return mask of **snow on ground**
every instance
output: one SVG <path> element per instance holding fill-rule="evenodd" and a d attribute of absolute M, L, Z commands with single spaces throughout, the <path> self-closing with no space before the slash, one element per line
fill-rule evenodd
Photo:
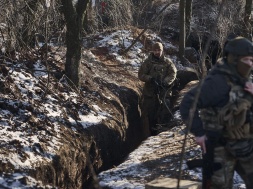
<path fill-rule="evenodd" d="M 9 188 L 14 189 L 23 189 L 40 188 L 45 188 L 49 189 L 53 187 L 49 185 L 43 186 L 43 184 L 39 181 L 38 181 L 31 177 L 26 175 L 27 174 L 19 173 L 14 173 L 12 174 L 2 174 L 2 176 L 0 178 L 0 188 L 5 189 Z"/>
<path fill-rule="evenodd" d="M 124 162 L 115 168 L 103 172 L 99 174 L 100 182 L 101 186 L 105 186 L 109 187 L 113 189 L 132 189 L 130 188 L 139 189 L 144 189 L 146 184 L 145 178 L 149 173 L 150 170 L 146 169 L 143 165 L 144 164 L 143 157 L 149 154 L 151 157 L 152 155 L 156 148 L 161 148 L 162 141 L 167 139 L 173 140 L 174 135 L 170 132 L 166 132 L 154 137 L 150 137 L 139 146 L 141 147 L 138 148 L 129 155 L 125 162 Z M 184 160 L 182 167 L 182 169 L 190 175 L 195 179 L 200 180 L 202 179 L 201 169 L 191 170 L 187 170 L 187 166 Z M 234 189 L 244 189 L 246 188 L 242 180 L 239 175 L 235 172 L 234 179 Z M 121 41 L 127 41 L 123 39 L 129 39 L 130 33 L 125 30 L 123 31 L 119 31 L 118 34 L 113 34 L 110 36 L 122 36 Z M 180 63 L 176 56 L 169 56 L 175 64 L 178 70 L 182 70 L 184 68 Z M 191 152 L 191 156 L 194 157 L 201 152 L 198 146 Z M 117 54 L 118 48 L 114 48 L 113 54 L 117 56 L 119 61 L 123 63 L 125 62 L 124 59 L 121 61 L 121 56 Z M 165 48 L 176 48 L 172 44 L 168 43 L 163 43 Z M 136 47 L 131 50 L 130 53 L 141 52 L 136 50 L 140 47 L 137 43 Z M 156 34 L 152 34 L 154 41 L 162 41 Z M 137 67 L 140 65 L 141 59 L 134 59 L 134 62 L 137 62 Z M 171 131 L 174 132 L 179 132 L 178 128 L 176 128 Z M 131 43 L 126 43 L 126 49 L 130 44 Z M 178 113 L 177 111 L 175 117 L 178 118 Z M 117 44 L 114 37 L 114 44 Z M 169 157 L 166 161 L 170 162 Z M 175 167 L 175 169 L 179 169 L 179 167 Z M 137 55 L 131 57 L 138 57 Z M 155 156 L 158 154 L 153 154 Z M 147 57 L 146 55 L 143 56 Z"/>
<path fill-rule="evenodd" d="M 161 144 L 166 140 L 173 140 L 173 136 L 172 132 L 164 132 L 154 137 L 150 137 L 140 145 L 140 147 L 133 151 L 127 158 L 123 163 L 116 167 L 101 173 L 98 176 L 100 180 L 100 185 L 103 187 L 108 187 L 111 189 L 145 189 L 145 185 L 151 180 L 147 181 L 147 178 L 152 172 L 149 167 L 145 167 L 145 161 L 142 160 L 147 158 L 145 156 L 149 155 L 148 162 L 155 159 L 159 159 L 154 152 L 156 148 L 162 148 L 160 144 Z M 184 162 L 183 160 L 182 169 L 187 174 L 195 180 L 201 181 L 202 178 L 201 169 L 198 168 L 194 170 L 188 170 L 185 160 Z M 238 174 L 235 173 L 234 180 L 234 189 L 246 189 L 246 188 Z M 192 158 L 199 154 L 200 149 L 196 147 L 195 152 L 192 152 Z M 169 171 L 173 172 L 177 171 L 180 167 L 174 167 Z M 169 163 L 171 162 L 170 157 L 168 157 L 162 161 Z M 170 175 L 161 175 L 156 178 L 163 178 L 170 177 Z M 160 166 L 158 162 L 157 164 L 158 168 Z"/>
<path fill-rule="evenodd" d="M 44 161 L 51 161 L 53 156 L 55 155 L 60 146 L 59 137 L 58 133 L 60 128 L 59 123 L 69 122 L 73 125 L 77 124 L 75 119 L 69 115 L 66 121 L 62 118 L 66 109 L 61 107 L 58 99 L 52 94 L 48 94 L 42 99 L 40 82 L 48 77 L 46 73 L 46 67 L 39 61 L 34 63 L 35 72 L 32 74 L 26 71 L 26 69 L 22 69 L 22 63 L 17 63 L 10 71 L 9 76 L 13 81 L 13 87 L 16 87 L 19 91 L 23 100 L 12 98 L 8 95 L 1 94 L 0 99 L 0 103 L 3 101 L 8 101 L 10 107 L 18 110 L 18 116 L 15 117 L 11 111 L 3 107 L 0 108 L 0 144 L 2 148 L 9 143 L 14 141 L 21 145 L 23 151 L 20 155 L 13 149 L 8 149 L 8 154 L 0 154 L 0 161 L 3 163 L 8 160 L 14 168 L 33 169 L 37 163 Z M 126 161 L 117 167 L 113 169 L 103 172 L 99 176 L 101 180 L 100 184 L 103 186 L 109 186 L 115 189 L 131 188 L 140 189 L 144 188 L 145 181 L 144 177 L 149 175 L 149 170 L 143 167 L 143 157 L 149 155 L 151 159 L 152 153 L 156 148 L 159 148 L 164 139 L 173 140 L 173 134 L 170 132 L 165 132 L 157 136 L 148 138 L 140 147 L 130 154 Z M 110 54 L 115 56 L 118 62 L 123 64 L 128 63 L 137 70 L 143 60 L 148 55 L 142 52 L 142 46 L 138 41 L 128 53 L 128 58 L 118 54 L 120 47 L 124 46 L 126 48 L 130 45 L 133 40 L 129 31 L 125 30 L 121 30 L 104 36 L 100 36 L 102 40 L 97 41 L 97 46 L 110 47 Z M 37 186 L 48 188 L 51 186 L 41 186 L 41 183 L 23 173 L 15 172 L 11 174 L 3 173 L 0 177 L 0 188 L 31 188 Z M 44 130 L 33 132 L 27 128 L 26 118 L 31 116 L 27 110 L 31 105 L 33 101 L 38 101 L 42 102 L 40 107 L 34 107 L 38 113 L 34 120 L 43 122 L 47 116 L 53 124 L 48 129 L 57 134 L 49 138 Z M 94 110 L 84 114 L 79 110 L 79 118 L 78 122 L 84 127 L 91 126 L 111 117 L 107 112 L 103 110 L 95 104 L 90 104 Z M 62 92 L 62 98 L 77 103 L 77 93 L 68 93 Z M 50 141 L 47 146 L 43 146 L 44 150 L 42 151 L 37 146 L 42 136 Z M 176 57 L 170 57 L 178 69 L 184 69 Z M 201 174 L 198 172 L 192 172 L 188 172 L 201 180 Z M 87 56 L 94 59 L 96 58 L 89 50 L 85 50 Z M 137 180 L 128 180 L 128 174 L 136 176 Z M 239 177 L 235 176 L 235 183 L 241 183 Z M 1 73 L 0 79 L 3 83 L 6 79 Z M 171 44 L 164 42 L 165 47 L 171 47 Z M 154 41 L 160 38 L 153 34 Z M 13 131 L 13 125 L 16 125 L 17 129 Z M 169 156 L 165 161 L 170 162 Z M 22 117 L 25 120 L 18 120 Z M 61 80 L 58 85 L 62 85 Z M 183 166 L 185 170 L 185 164 Z"/>
<path fill-rule="evenodd" d="M 178 172 L 180 163 L 179 164 L 178 158 L 175 163 L 173 157 L 176 153 L 179 157 L 182 149 L 173 148 L 172 146 L 178 146 L 178 142 L 182 144 L 182 140 L 181 136 L 185 135 L 184 127 L 177 126 L 168 131 L 163 132 L 156 136 L 152 136 L 142 142 L 142 144 L 127 157 L 125 161 L 116 167 L 106 171 L 100 173 L 98 176 L 101 186 L 112 189 L 145 189 L 145 184 L 146 184 L 154 179 L 163 178 L 169 177 L 178 178 L 178 173 L 175 175 L 170 174 Z M 193 170 L 189 170 L 186 164 L 187 159 L 197 158 L 201 158 L 201 151 L 199 146 L 193 145 L 193 147 L 186 146 L 185 157 L 182 163 L 182 172 L 193 180 L 201 182 L 202 178 L 201 169 L 197 168 Z M 239 175 L 235 173 L 234 178 L 234 185 L 233 189 L 246 189 L 245 185 Z M 178 111 L 176 111 L 174 118 L 180 118 Z M 156 177 L 152 177 L 153 173 L 155 175 L 156 170 L 159 175 L 156 175 Z M 182 148 L 182 145 L 179 145 L 179 148 Z"/>
<path fill-rule="evenodd" d="M 23 63 L 15 63 L 15 67 L 10 61 L 5 64 L 10 68 L 8 77 L 13 81 L 11 89 L 19 91 L 20 97 L 15 91 L 16 97 L 8 94 L 0 94 L 0 103 L 7 102 L 6 106 L 0 108 L 0 144 L 7 153 L 1 153 L 0 160 L 2 163 L 9 162 L 14 170 L 34 169 L 39 163 L 46 162 L 50 162 L 52 158 L 57 152 L 61 145 L 59 138 L 60 123 L 64 124 L 67 122 L 73 125 L 77 125 L 77 120 L 68 115 L 67 119 L 62 118 L 67 109 L 62 107 L 57 96 L 50 94 L 43 96 L 45 88 L 41 87 L 41 83 L 46 83 L 48 76 L 46 67 L 40 60 L 33 63 L 34 73 L 28 72 Z M 130 32 L 126 30 L 120 30 L 105 36 L 99 36 L 103 39 L 98 41 L 96 45 L 109 47 L 110 51 L 109 53 L 115 56 L 120 63 L 128 63 L 137 69 L 143 59 L 140 55 L 147 56 L 141 51 L 142 46 L 138 41 L 129 52 L 128 58 L 119 55 L 118 51 L 123 45 L 126 49 L 130 45 L 133 39 Z M 12 174 L 3 173 L 0 177 L 0 188 L 6 187 L 13 188 L 25 188 L 25 184 L 22 184 L 22 178 L 29 186 L 42 185 L 24 173 L 15 172 Z M 94 109 L 88 112 L 79 111 L 79 118 L 78 122 L 84 127 L 86 127 L 100 123 L 104 119 L 110 119 L 110 115 L 95 104 L 88 104 Z M 34 131 L 30 130 L 27 122 L 32 116 L 34 122 L 41 122 L 42 126 L 47 118 L 53 123 L 45 129 Z M 77 103 L 78 94 L 63 92 L 61 98 L 66 101 L 70 101 Z M 31 115 L 29 109 L 33 106 L 35 101 L 39 102 L 40 106 L 34 108 L 35 115 Z M 15 142 L 20 148 L 18 153 L 16 149 L 8 149 L 8 145 Z M 45 130 L 50 130 L 56 136 L 49 136 Z M 6 78 L 2 73 L 0 77 L 1 82 L 5 82 Z M 96 58 L 89 50 L 86 55 Z M 50 141 L 43 145 L 41 138 Z M 14 111 L 18 111 L 16 115 L 8 109 L 11 107 Z M 58 84 L 60 86 L 65 85 L 61 79 Z M 49 88 L 52 87 L 49 82 Z"/>
<path fill-rule="evenodd" d="M 148 161 L 154 161 L 154 159 L 159 159 L 154 152 L 156 148 L 161 148 L 160 144 L 164 142 L 164 140 L 173 140 L 173 136 L 172 132 L 164 132 L 154 137 L 150 137 L 140 145 L 140 147 L 133 151 L 123 163 L 116 167 L 101 173 L 98 176 L 100 180 L 100 185 L 103 187 L 107 187 L 111 189 L 145 189 L 145 184 L 151 181 L 146 178 L 153 174 L 151 169 L 147 166 L 145 166 L 146 162 L 142 159 L 146 159 L 147 154 L 149 157 Z M 184 174 L 188 174 L 191 178 L 200 182 L 202 178 L 201 169 L 198 168 L 194 170 L 188 170 L 186 163 L 186 161 L 183 161 L 182 168 Z M 234 179 L 234 189 L 246 189 L 246 188 L 238 174 L 235 174 Z M 175 172 L 179 170 L 179 166 L 175 166 L 170 169 L 168 165 L 168 172 Z M 170 177 L 171 175 L 168 174 L 164 175 L 160 175 L 152 179 L 165 178 Z M 200 149 L 196 147 L 195 152 L 192 152 L 192 158 L 199 154 Z M 166 157 L 168 158 L 162 160 L 169 165 L 171 162 L 170 157 Z M 161 164 L 157 163 L 158 168 Z"/>

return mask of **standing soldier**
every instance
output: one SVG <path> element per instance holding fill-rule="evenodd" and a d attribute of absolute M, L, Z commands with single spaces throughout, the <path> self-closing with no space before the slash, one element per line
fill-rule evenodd
<path fill-rule="evenodd" d="M 158 114 L 158 110 L 161 104 L 161 92 L 168 91 L 166 90 L 170 88 L 176 77 L 176 68 L 170 59 L 164 57 L 163 46 L 160 42 L 156 42 L 152 47 L 152 51 L 148 58 L 143 62 L 138 72 L 138 76 L 141 81 L 145 82 L 143 90 L 141 105 L 142 116 L 143 126 L 148 129 L 151 135 L 156 135 L 158 131 L 157 132 Z"/>
<path fill-rule="evenodd" d="M 253 64 L 253 47 L 252 42 L 245 38 L 241 37 L 237 37 L 228 41 L 223 50 L 223 58 L 214 67 L 205 79 L 201 88 L 196 87 L 190 90 L 184 97 L 181 103 L 180 108 L 181 115 L 187 126 L 190 127 L 190 131 L 195 135 L 196 143 L 201 146 L 203 154 L 203 182 L 202 189 L 232 189 L 234 170 L 238 173 L 244 181 L 247 189 L 253 189 L 253 118 L 252 114 L 253 92 L 253 85 L 250 77 Z M 194 101 L 195 96 L 199 89 L 200 95 L 196 102 L 196 110 L 195 112 L 190 111 Z M 188 123 L 191 112 L 193 113 L 192 126 Z"/>

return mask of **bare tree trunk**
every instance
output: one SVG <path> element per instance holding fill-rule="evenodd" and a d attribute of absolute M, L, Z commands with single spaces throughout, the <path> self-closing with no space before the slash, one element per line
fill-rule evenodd
<path fill-rule="evenodd" d="M 187 37 L 190 33 L 191 28 L 190 25 L 192 14 L 192 0 L 186 0 L 185 11 L 186 27 L 186 35 Z"/>
<path fill-rule="evenodd" d="M 91 29 L 94 25 L 93 21 L 94 21 L 92 18 L 94 10 L 93 9 L 92 0 L 90 0 L 90 2 L 88 4 L 85 15 L 84 20 L 84 30 L 89 33 L 91 33 L 92 29 Z"/>
<path fill-rule="evenodd" d="M 185 0 L 180 0 L 179 13 L 180 11 L 180 31 L 179 46 L 179 54 L 181 61 L 184 57 L 185 45 Z"/>
<path fill-rule="evenodd" d="M 138 36 L 132 43 L 129 47 L 119 54 L 123 54 L 122 55 L 127 53 L 134 45 L 140 38 L 150 26 L 153 22 L 156 22 L 159 17 L 165 9 L 169 6 L 171 2 L 170 2 L 165 6 L 151 19 L 150 24 L 146 25 L 146 26 Z"/>
<path fill-rule="evenodd" d="M 79 87 L 80 83 L 80 75 L 79 75 L 81 56 L 81 52 L 82 42 L 81 35 L 83 27 L 85 12 L 87 8 L 89 1 L 90 0 L 78 0 L 74 6 L 71 0 L 61 0 L 63 8 L 63 12 L 65 17 L 67 29 L 66 36 L 66 42 L 67 48 L 66 57 L 65 72 L 70 84 Z"/>
<path fill-rule="evenodd" d="M 8 53 L 14 50 L 17 42 L 17 36 L 15 31 L 18 31 L 16 30 L 17 22 L 17 4 L 16 0 L 12 0 L 14 1 L 8 1 L 8 9 L 6 9 L 5 16 L 6 14 L 7 31 L 7 35 L 5 39 L 3 34 L 3 40 L 5 43 L 6 52 L 8 52 Z"/>
<path fill-rule="evenodd" d="M 252 0 L 246 0 L 245 8 L 244 19 L 244 30 L 243 34 L 244 32 L 243 36 L 249 39 L 252 40 L 252 29 L 251 25 L 250 20 L 252 5 Z"/>
<path fill-rule="evenodd" d="M 26 12 L 26 14 L 24 17 L 24 23 L 21 29 L 21 35 L 22 33 L 20 44 L 21 46 L 25 46 L 34 47 L 34 45 L 33 41 L 35 36 L 34 23 L 35 17 L 35 13 L 37 10 L 39 1 L 37 0 L 32 0 L 28 2 L 27 2 L 25 7 L 24 12 Z"/>

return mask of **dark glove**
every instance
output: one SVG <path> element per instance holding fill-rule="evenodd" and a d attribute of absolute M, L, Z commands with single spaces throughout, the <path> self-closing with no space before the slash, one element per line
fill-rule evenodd
<path fill-rule="evenodd" d="M 166 82 L 164 82 L 161 84 L 165 87 L 170 87 L 170 85 Z"/>
<path fill-rule="evenodd" d="M 168 84 L 167 82 L 163 82 L 163 84 L 162 85 L 167 88 L 172 88 L 173 86 L 173 84 Z"/>
<path fill-rule="evenodd" d="M 156 80 L 155 78 L 151 78 L 150 81 L 151 84 L 155 86 L 158 86 L 159 85 Z"/>
<path fill-rule="evenodd" d="M 151 78 L 151 81 L 154 85 L 159 86 L 161 87 L 163 83 L 161 80 L 153 78 Z"/>
<path fill-rule="evenodd" d="M 156 79 L 155 78 L 151 78 L 150 81 L 151 85 L 152 84 L 154 88 L 154 93 L 157 94 L 159 93 L 159 89 L 160 87 Z"/>
<path fill-rule="evenodd" d="M 156 80 L 157 84 L 157 85 L 161 87 L 163 84 L 164 83 L 160 80 Z"/>

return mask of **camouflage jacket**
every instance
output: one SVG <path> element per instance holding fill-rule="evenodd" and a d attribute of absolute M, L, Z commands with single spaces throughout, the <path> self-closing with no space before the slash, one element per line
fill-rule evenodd
<path fill-rule="evenodd" d="M 150 79 L 153 78 L 161 83 L 165 84 L 165 86 L 170 86 L 174 81 L 176 77 L 176 76 L 177 69 L 176 68 L 170 59 L 166 58 L 163 55 L 161 58 L 157 58 L 152 54 L 150 54 L 148 58 L 144 61 L 140 67 L 138 74 L 139 79 L 144 82 L 145 82 L 143 90 L 143 95 L 149 96 L 153 96 L 155 92 L 155 88 L 156 86 L 150 82 Z"/>

